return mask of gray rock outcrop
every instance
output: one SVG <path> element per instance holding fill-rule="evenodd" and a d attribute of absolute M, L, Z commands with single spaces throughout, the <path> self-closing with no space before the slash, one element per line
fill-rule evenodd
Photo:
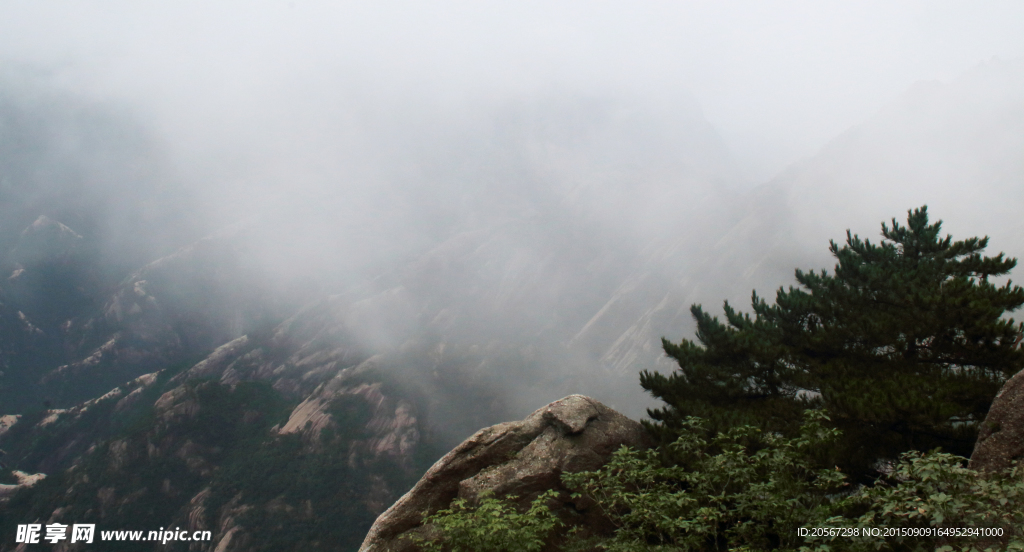
<path fill-rule="evenodd" d="M 39 473 L 35 474 L 30 474 L 16 470 L 12 470 L 11 474 L 13 475 L 17 482 L 16 484 L 0 484 L 0 506 L 7 501 L 18 491 L 23 488 L 31 487 L 41 480 L 46 478 L 46 474 Z"/>
<path fill-rule="evenodd" d="M 378 517 L 360 548 L 360 552 L 411 552 L 419 549 L 410 536 L 431 534 L 431 528 L 422 524 L 424 512 L 433 513 L 448 507 L 455 498 L 463 498 L 473 504 L 486 491 L 498 497 L 516 496 L 516 503 L 524 508 L 540 494 L 550 489 L 561 491 L 553 510 L 570 526 L 581 526 L 592 531 L 604 531 L 603 517 L 581 499 L 573 499 L 561 482 L 561 473 L 598 469 L 605 464 L 613 452 L 622 446 L 646 447 L 651 443 L 642 425 L 593 399 L 580 395 L 571 395 L 537 410 L 522 421 L 503 423 L 480 430 L 436 462 L 412 489 Z"/>
<path fill-rule="evenodd" d="M 970 459 L 969 468 L 980 471 L 998 471 L 1009 467 L 1012 461 L 1021 459 L 1024 455 L 1024 371 L 1020 371 L 1007 381 L 996 396 L 984 421 L 979 432 L 979 436 Z"/>

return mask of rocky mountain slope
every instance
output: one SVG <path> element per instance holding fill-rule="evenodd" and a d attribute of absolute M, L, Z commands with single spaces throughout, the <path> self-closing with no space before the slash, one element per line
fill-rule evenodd
<path fill-rule="evenodd" d="M 769 182 L 736 199 L 730 209 L 719 210 L 698 226 L 707 230 L 696 239 L 687 235 L 667 235 L 643 248 L 618 281 L 618 285 L 569 343 L 601 359 L 597 365 L 622 373 L 642 365 L 668 371 L 672 367 L 658 362 L 661 336 L 674 340 L 693 335 L 688 306 L 699 302 L 714 314 L 725 298 L 740 310 L 749 310 L 751 289 L 770 300 L 778 287 L 794 285 L 793 269 L 831 269 L 835 261 L 828 255 L 828 240 L 844 241 L 846 229 L 873 239 L 879 234 L 879 222 L 903 219 L 907 210 L 927 203 L 933 217 L 945 220 L 944 229 L 958 238 L 990 234 L 990 250 L 1024 259 L 1024 228 L 1018 215 L 1024 206 L 1024 60 L 993 61 L 978 67 L 950 83 L 919 83 L 893 103 L 823 147 L 815 156 L 796 163 Z"/>
<path fill-rule="evenodd" d="M 945 220 L 943 229 L 957 238 L 990 235 L 990 252 L 1004 251 L 1011 257 L 1024 258 L 1024 226 L 1019 215 L 1024 204 L 1024 60 L 1002 61 L 994 60 L 977 67 L 949 83 L 919 82 L 892 104 L 833 140 L 814 156 L 796 163 L 750 195 L 742 218 L 718 243 L 704 270 L 700 286 L 720 288 L 718 297 L 728 297 L 738 306 L 749 306 L 749 291 L 755 288 L 766 298 L 780 285 L 791 285 L 793 267 L 806 269 L 833 268 L 827 249 L 829 239 L 843 242 L 846 229 L 877 242 L 882 221 L 904 220 L 907 210 L 927 204 L 932 218 Z"/>
<path fill-rule="evenodd" d="M 679 200 L 688 214 L 699 210 L 682 198 L 718 196 L 706 185 L 724 171 L 725 155 L 700 117 L 683 120 L 671 139 L 676 154 L 642 152 L 629 142 L 651 122 L 642 114 L 603 104 L 581 108 L 580 122 L 597 113 L 600 124 L 554 134 L 547 110 L 516 109 L 504 115 L 517 123 L 496 138 L 507 175 L 474 158 L 453 165 L 483 178 L 490 193 L 471 193 L 459 204 L 424 204 L 453 215 L 438 229 L 432 218 L 416 245 L 388 263 L 341 273 L 339 293 L 323 294 L 316 285 L 289 296 L 267 271 L 267 243 L 281 243 L 280 228 L 258 218 L 189 242 L 150 261 L 119 271 L 106 260 L 107 246 L 93 226 L 76 227 L 68 213 L 54 207 L 19 231 L 3 261 L 10 275 L 0 286 L 7 296 L 0 321 L 10 325 L 0 350 L 11 359 L 0 382 L 1 412 L 21 415 L 0 440 L 6 452 L 1 484 L 16 485 L 15 470 L 48 477 L 11 495 L 3 507 L 1 534 L 23 520 L 90 522 L 109 528 L 187 527 L 214 533 L 207 550 L 356 549 L 375 517 L 405 491 L 442 452 L 480 428 L 530 411 L 539 403 L 579 390 L 609 393 L 628 384 L 627 397 L 636 397 L 635 372 L 601 368 L 589 349 L 571 346 L 572 339 L 615 290 L 645 244 L 655 238 L 652 218 L 669 215 L 623 209 L 661 196 Z M 632 188 L 609 191 L 601 182 L 568 179 L 585 171 L 606 179 L 626 178 Z M 14 182 L 31 187 L 32 180 L 13 172 Z M 630 165 L 641 152 L 654 162 Z M 388 231 L 372 223 L 360 232 Z"/>
<path fill-rule="evenodd" d="M 1 485 L 19 485 L 23 475 L 46 474 L 30 488 L 7 493 L 0 509 L 0 535 L 26 521 L 92 523 L 111 529 L 186 528 L 211 531 L 213 540 L 190 550 L 356 550 L 376 516 L 406 491 L 436 458 L 483 426 L 524 416 L 539 406 L 572 393 L 585 393 L 636 419 L 646 404 L 635 377 L 641 369 L 672 369 L 660 360 L 660 338 L 692 335 L 687 307 L 695 301 L 712 308 L 725 296 L 742 306 L 754 287 L 764 294 L 791 281 L 792 268 L 830 266 L 826 244 L 847 229 L 874 235 L 878 222 L 926 202 L 954 235 L 993 234 L 993 249 L 1024 252 L 1024 229 L 1018 220 L 1024 167 L 1024 66 L 1020 61 L 988 64 L 947 85 L 924 85 L 749 195 L 731 189 L 728 156 L 700 113 L 669 120 L 628 104 L 600 102 L 507 107 L 492 129 L 449 129 L 459 140 L 420 141 L 401 151 L 411 159 L 402 169 L 436 184 L 355 221 L 342 245 L 413 236 L 369 261 L 304 263 L 269 251 L 305 251 L 299 239 L 259 216 L 214 232 L 166 215 L 165 209 L 188 213 L 179 200 L 163 203 L 159 162 L 151 150 L 119 150 L 115 140 L 86 140 L 83 107 L 49 110 L 72 121 L 37 114 L 15 97 L 1 106 L 0 141 L 37 145 L 20 157 L 0 148 L 4 218 L 0 227 L 0 394 Z M 114 167 L 73 163 L 49 127 L 79 138 L 76 148 Z M 82 205 L 103 207 L 78 213 L 60 192 L 62 183 Z M 148 216 L 103 218 L 115 206 Z M 49 181 L 36 167 L 63 159 Z M 117 186 L 93 186 L 99 175 L 113 179 Z M 121 154 L 99 156 L 90 143 Z M 401 233 L 388 224 L 407 217 Z M 132 177 L 145 184 L 126 191 Z"/>
<path fill-rule="evenodd" d="M 343 305 L 338 300 L 326 300 L 303 311 L 264 335 L 245 336 L 232 340 L 195 365 L 148 374 L 79 406 L 25 416 L 4 435 L 9 457 L 53 475 L 7 503 L 4 523 L 19 519 L 92 520 L 100 525 L 138 528 L 174 525 L 213 532 L 218 550 L 347 549 L 359 544 L 369 523 L 419 476 L 436 454 L 434 432 L 427 416 L 431 401 L 444 401 L 444 408 L 478 413 L 493 412 L 495 399 L 482 405 L 476 403 L 491 396 L 462 375 L 463 366 L 438 359 L 425 382 L 396 376 L 393 367 L 430 352 L 409 350 L 370 357 L 347 337 Z"/>
<path fill-rule="evenodd" d="M 573 494 L 561 481 L 562 474 L 596 470 L 606 464 L 614 452 L 624 446 L 644 449 L 652 444 L 642 425 L 585 396 L 571 395 L 540 408 L 522 421 L 501 423 L 478 431 L 439 460 L 415 486 L 377 519 L 359 550 L 363 552 L 413 552 L 419 549 L 415 539 L 429 540 L 437 529 L 423 523 L 423 517 L 452 506 L 451 502 L 458 498 L 474 504 L 485 496 L 515 497 L 516 506 L 526 510 L 539 495 L 554 490 L 558 495 L 547 504 L 565 524 L 576 528 L 575 538 L 608 533 L 611 523 L 603 512 L 592 503 Z M 565 528 L 549 540 L 544 549 L 557 550 L 556 544 L 569 532 Z"/>

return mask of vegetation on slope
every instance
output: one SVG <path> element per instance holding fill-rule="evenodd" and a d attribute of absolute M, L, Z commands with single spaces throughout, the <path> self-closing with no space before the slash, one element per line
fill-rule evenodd
<path fill-rule="evenodd" d="M 620 450 L 601 471 L 563 475 L 566 485 L 598 503 L 616 529 L 613 538 L 596 537 L 571 543 L 567 549 L 627 552 L 646 550 L 952 550 L 1024 548 L 1024 471 L 1015 466 L 1005 472 L 980 474 L 964 467 L 990 403 L 1006 378 L 1024 368 L 1024 350 L 1019 347 L 1024 327 L 1003 316 L 1024 304 L 1024 289 L 1009 282 L 999 287 L 988 279 L 1008 274 L 1017 260 L 981 255 L 988 238 L 957 241 L 940 236 L 941 223 L 929 224 L 926 207 L 910 211 L 906 226 L 882 224 L 883 243 L 875 245 L 848 232 L 846 246 L 829 245 L 838 262 L 834 274 L 796 271 L 801 288 L 780 289 L 773 306 L 753 295 L 754 317 L 736 312 L 726 303 L 726 324 L 695 306 L 691 310 L 698 324 L 697 341 L 664 342 L 666 353 L 678 361 L 680 370 L 668 376 L 644 371 L 640 383 L 667 405 L 651 412 L 650 430 L 661 439 L 659 448 L 650 451 Z M 551 531 L 550 512 L 541 499 L 527 512 L 514 512 L 493 496 L 475 506 L 461 503 L 426 519 L 441 531 L 434 547 L 488 552 L 528 550 Z M 487 534 L 491 545 L 474 538 Z"/>
<path fill-rule="evenodd" d="M 702 419 L 690 418 L 683 423 L 693 430 L 669 445 L 671 459 L 657 450 L 639 451 L 623 447 L 601 470 L 563 475 L 566 485 L 597 503 L 617 529 L 611 538 L 595 537 L 570 543 L 566 551 L 604 550 L 618 552 L 733 550 L 872 551 L 1024 549 L 1024 511 L 1019 506 L 1024 498 L 1024 470 L 1018 468 L 983 476 L 962 466 L 966 459 L 938 451 L 905 453 L 889 477 L 871 486 L 856 486 L 842 472 L 819 464 L 821 448 L 841 438 L 841 432 L 826 425 L 830 420 L 822 411 L 807 411 L 799 436 L 788 438 L 766 433 L 753 426 L 735 427 L 707 441 L 701 436 L 706 428 Z M 542 549 L 537 547 L 559 522 L 548 508 L 542 495 L 527 512 L 515 512 L 507 502 L 490 496 L 475 507 L 462 502 L 425 519 L 439 529 L 441 536 L 427 549 L 460 552 L 516 552 Z"/>
<path fill-rule="evenodd" d="M 773 305 L 753 295 L 754 316 L 740 313 L 725 304 L 726 324 L 705 313 L 698 304 L 691 309 L 698 324 L 697 341 L 665 342 L 665 352 L 679 363 L 679 370 L 670 375 L 642 372 L 641 385 L 667 405 L 651 412 L 653 432 L 667 443 L 677 438 L 687 415 L 708 418 L 712 432 L 744 423 L 793 435 L 804 408 L 824 407 L 845 436 L 834 449 L 836 464 L 863 483 L 879 476 L 879 463 L 892 463 L 907 450 L 930 450 L 937 447 L 965 457 L 970 454 L 992 399 L 1007 378 L 1024 367 L 1024 350 L 1018 346 L 1024 326 L 1004 317 L 1024 304 L 1024 289 L 1009 282 L 1000 286 L 989 280 L 1006 274 L 1017 264 L 1015 259 L 982 256 L 987 237 L 955 241 L 941 235 L 941 221 L 929 225 L 926 207 L 910 211 L 906 225 L 882 223 L 883 240 L 879 245 L 847 233 L 846 245 L 829 244 L 838 262 L 833 273 L 795 271 L 800 287 L 779 290 Z"/>
<path fill-rule="evenodd" d="M 69 432 L 82 430 L 96 446 L 73 455 L 79 460 L 69 469 L 56 470 L 32 488 L 20 491 L 4 506 L 0 534 L 14 535 L 16 524 L 48 519 L 59 506 L 62 519 L 96 524 L 99 529 L 144 530 L 187 525 L 190 511 L 201 511 L 200 524 L 216 535 L 235 525 L 251 538 L 244 549 L 257 551 L 356 550 L 376 516 L 377 506 L 366 504 L 374 495 L 389 500 L 412 485 L 433 458 L 420 458 L 413 470 L 378 459 L 371 463 L 352 455 L 354 441 L 369 437 L 366 426 L 371 416 L 370 406 L 360 396 L 345 396 L 327 409 L 335 422 L 311 442 L 303 433 L 279 434 L 270 429 L 284 424 L 295 405 L 266 383 L 242 381 L 232 386 L 215 381 L 198 379 L 184 383 L 179 403 L 186 415 L 156 409 L 152 404 L 169 387 L 157 384 L 147 388 L 148 406 L 130 417 L 112 416 L 116 401 L 102 401 L 79 418 L 62 418 L 30 439 L 21 457 L 25 462 L 45 457 L 52 443 L 65 443 Z M 142 543 L 105 543 L 112 550 L 152 549 Z M 167 550 L 188 549 L 180 542 L 160 546 Z M 92 424 L 105 429 L 101 432 L 88 432 Z"/>

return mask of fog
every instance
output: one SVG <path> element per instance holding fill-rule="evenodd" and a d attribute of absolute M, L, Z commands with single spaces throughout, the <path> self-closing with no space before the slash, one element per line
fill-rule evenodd
<path fill-rule="evenodd" d="M 965 168 L 989 160 L 996 173 L 967 206 L 954 195 L 966 182 L 919 169 L 937 159 L 926 147 L 894 172 L 877 165 L 836 177 L 829 155 L 846 160 L 852 133 L 911 137 L 885 146 L 899 152 L 912 139 L 956 133 L 956 129 L 914 129 L 914 94 L 921 94 L 931 119 L 958 112 L 958 103 L 922 92 L 930 86 L 987 97 L 997 106 L 1019 106 L 1020 78 L 991 78 L 983 85 L 952 85 L 987 63 L 1019 76 L 1024 49 L 1024 4 L 1017 2 L 654 2 L 380 3 L 295 2 L 60 3 L 8 2 L 0 5 L 0 60 L 7 103 L 30 115 L 25 126 L 47 136 L 73 135 L 84 144 L 32 161 L 41 165 L 77 159 L 67 166 L 104 207 L 102 248 L 111 260 L 130 250 L 132 262 L 153 260 L 205 234 L 241 228 L 252 236 L 252 271 L 281 294 L 301 287 L 297 303 L 330 293 L 374 294 L 398 285 L 411 292 L 410 304 L 365 323 L 365 341 L 383 348 L 423 329 L 414 322 L 392 326 L 399 312 L 445 329 L 447 338 L 487 343 L 501 336 L 517 346 L 544 339 L 571 346 L 546 361 L 629 383 L 657 352 L 660 334 L 677 340 L 692 331 L 685 308 L 692 302 L 745 301 L 752 286 L 768 292 L 809 259 L 828 266 L 822 235 L 839 238 L 847 227 L 874 236 L 878 222 L 934 200 L 953 231 L 998 236 L 993 245 L 1024 253 L 1022 227 L 986 227 L 985 205 L 1003 205 L 1006 221 L 1021 198 L 1020 121 L 993 110 L 983 140 L 947 145 Z M 36 190 L 49 180 L 28 169 L 14 176 Z M 774 189 L 792 190 L 767 214 Z M 788 250 L 768 236 L 799 235 Z M 636 384 L 619 402 L 636 400 Z M 436 322 L 453 311 L 458 322 Z M 109 132 L 92 129 L 112 119 Z M 963 169 L 964 181 L 982 174 Z M 618 405 L 635 416 L 642 409 Z"/>
<path fill-rule="evenodd" d="M 570 88 L 671 101 L 691 95 L 737 156 L 748 183 L 758 184 L 886 104 L 917 80 L 947 80 L 991 57 L 1013 58 L 1024 54 L 1019 28 L 1024 9 L 1016 2 L 863 2 L 826 5 L 809 2 L 743 2 L 639 3 L 626 8 L 611 2 L 520 3 L 500 7 L 464 2 L 424 5 L 413 3 L 220 2 L 213 6 L 203 2 L 157 3 L 113 2 L 76 4 L 7 2 L 0 23 L 0 50 L 6 60 L 51 66 L 69 88 L 132 101 L 193 154 L 227 142 L 242 149 L 273 146 L 266 134 L 301 134 L 309 142 L 325 139 L 356 88 L 377 101 L 460 103 L 469 99 L 500 101 Z"/>

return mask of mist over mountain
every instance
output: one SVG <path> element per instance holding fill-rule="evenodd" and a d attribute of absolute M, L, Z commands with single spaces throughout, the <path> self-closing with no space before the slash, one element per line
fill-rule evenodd
<path fill-rule="evenodd" d="M 10 81 L 4 129 L 10 168 L 5 174 L 6 309 L 37 337 L 6 348 L 44 384 L 36 392 L 18 387 L 16 404 L 76 401 L 167 363 L 193 357 L 254 329 L 280 322 L 303 305 L 336 294 L 361 315 L 350 331 L 367 351 L 399 350 L 407 343 L 486 348 L 478 362 L 515 358 L 489 376 L 512 397 L 530 397 L 515 414 L 571 391 L 585 391 L 636 417 L 647 403 L 632 383 L 638 370 L 659 367 L 659 338 L 688 334 L 690 303 L 746 302 L 750 288 L 765 294 L 790 282 L 793 267 L 828 267 L 827 239 L 840 239 L 846 227 L 871 236 L 874 224 L 917 203 L 928 203 L 950 230 L 986 227 L 1011 255 L 1021 246 L 1014 205 L 1021 202 L 1021 62 L 985 63 L 948 84 L 924 83 L 763 186 L 743 194 L 727 148 L 690 99 L 673 106 L 578 94 L 524 102 L 470 104 L 462 110 L 422 109 L 415 125 L 386 109 L 363 116 L 363 147 L 378 153 L 336 191 L 313 185 L 278 203 L 238 196 L 223 204 L 198 204 L 203 192 L 172 184 L 179 176 L 143 128 L 114 109 L 46 90 L 39 78 Z M 150 343 L 119 361 L 114 361 L 111 342 Z M 99 360 L 124 366 L 99 379 L 84 376 Z M 29 372 L 17 367 L 4 371 L 9 382 Z M 18 92 L 34 85 L 45 93 Z"/>
<path fill-rule="evenodd" d="M 332 491 L 350 498 L 316 501 L 316 510 L 292 520 L 299 524 L 324 515 L 323 508 L 363 521 L 330 538 L 337 545 L 358 541 L 374 516 L 409 486 L 437 453 L 479 428 L 535 407 L 535 403 L 582 390 L 617 400 L 636 415 L 643 412 L 634 369 L 602 361 L 603 347 L 577 339 L 644 258 L 669 246 L 678 259 L 705 246 L 667 238 L 662 231 L 698 220 L 720 225 L 708 211 L 725 212 L 736 192 L 727 150 L 694 106 L 660 112 L 624 100 L 584 98 L 482 107 L 469 123 L 453 124 L 444 116 L 412 130 L 380 164 L 387 186 L 312 198 L 301 193 L 282 204 L 208 205 L 195 212 L 187 202 L 162 204 L 173 216 L 153 220 L 153 242 L 142 228 L 131 229 L 133 240 L 155 257 L 129 269 L 132 250 L 111 263 L 119 241 L 81 221 L 107 222 L 91 203 L 76 200 L 28 223 L 10 248 L 7 309 L 13 355 L 3 377 L 4 407 L 23 417 L 4 437 L 11 467 L 54 476 L 12 498 L 11 511 L 40 516 L 59 488 L 78 496 L 64 514 L 126 524 L 144 520 L 214 528 L 219 538 L 248 543 L 252 520 L 238 517 L 245 510 L 273 511 L 283 488 L 252 489 L 243 459 L 308 458 L 288 470 L 344 470 Z M 113 158 L 105 174 L 152 161 Z M 179 247 L 160 255 L 160 237 L 180 234 Z M 51 183 L 58 199 L 78 184 L 72 179 Z M 144 197 L 160 186 L 136 179 L 136 193 Z M 118 187 L 111 186 L 99 203 L 121 201 Z M 130 473 L 165 473 L 160 481 L 122 475 Z M 674 274 L 655 270 L 647 279 L 668 280 Z M 59 288 L 73 289 L 74 301 L 53 293 Z M 77 221 L 82 233 L 54 217 Z M 193 240 L 204 224 L 216 229 Z M 103 496 L 96 511 L 89 496 Z"/>
<path fill-rule="evenodd" d="M 0 183 L 0 266 L 5 274 L 0 288 L 7 331 L 3 335 L 0 402 L 17 411 L 46 399 L 39 385 L 39 377 L 76 355 L 71 344 L 74 323 L 94 315 L 103 300 L 130 271 L 156 256 L 171 252 L 185 242 L 199 238 L 207 229 L 195 223 L 197 207 L 183 190 L 172 185 L 172 171 L 160 152 L 157 140 L 123 112 L 58 91 L 40 73 L 7 66 L 0 79 Z"/>
<path fill-rule="evenodd" d="M 107 103 L 86 99 L 56 87 L 46 72 L 7 63 L 0 72 L 0 158 L 3 164 L 2 199 L 3 251 L 11 251 L 21 231 L 42 215 L 66 224 L 89 238 L 83 246 L 96 248 L 105 265 L 114 265 L 118 271 L 139 265 L 211 229 L 198 224 L 200 207 L 176 181 L 173 167 L 159 138 L 123 108 Z"/>
<path fill-rule="evenodd" d="M 684 65 L 677 83 L 654 38 L 606 62 L 625 79 L 614 86 L 598 77 L 606 68 L 574 67 L 572 49 L 523 61 L 491 51 L 474 61 L 468 50 L 422 41 L 421 52 L 391 61 L 386 47 L 354 65 L 356 30 L 336 52 L 314 42 L 338 30 L 317 26 L 301 37 L 292 21 L 295 41 L 277 55 L 248 38 L 203 58 L 209 35 L 183 42 L 173 32 L 151 29 L 153 72 L 134 51 L 121 51 L 105 70 L 102 47 L 74 63 L 5 63 L 0 71 L 0 443 L 0 532 L 28 520 L 99 523 L 114 528 L 186 527 L 215 535 L 201 550 L 355 549 L 378 514 L 405 492 L 438 456 L 483 426 L 518 418 L 568 393 L 585 393 L 636 419 L 653 403 L 637 385 L 640 370 L 670 371 L 659 340 L 693 336 L 690 304 L 715 312 L 724 298 L 745 311 L 752 288 L 765 297 L 792 280 L 793 269 L 832 268 L 828 239 L 842 240 L 846 229 L 875 240 L 882 222 L 924 204 L 955 238 L 990 234 L 990 251 L 1024 256 L 1024 60 L 989 61 L 941 81 L 919 82 L 836 137 L 836 121 L 794 122 L 803 139 L 780 135 L 755 155 L 748 150 L 771 125 L 740 138 L 740 118 L 777 121 L 800 111 L 788 104 L 771 114 L 768 90 L 725 114 L 737 77 L 723 63 L 706 75 Z M 570 44 L 574 29 L 534 27 L 538 41 Z M 429 32 L 406 15 L 390 23 L 415 35 Z M 816 88 L 794 79 L 794 97 L 809 99 Z M 787 168 L 762 182 L 750 178 L 775 165 Z M 776 160 L 799 149 L 807 156 L 789 164 Z M 807 147 L 807 136 L 835 136 Z M 175 56 L 156 45 L 178 44 Z M 750 86 L 768 86 L 748 72 Z M 544 69 L 568 78 L 541 78 Z"/>
<path fill-rule="evenodd" d="M 1024 62 L 1020 60 L 985 62 L 948 83 L 920 82 L 894 102 L 824 146 L 816 156 L 798 162 L 750 194 L 746 214 L 718 246 L 726 259 L 742 259 L 742 265 L 722 261 L 706 282 L 727 282 L 732 291 L 718 290 L 736 305 L 749 305 L 749 296 L 741 292 L 755 288 L 766 298 L 777 287 L 792 283 L 792 268 L 831 268 L 834 262 L 827 254 L 828 240 L 844 241 L 846 228 L 863 237 L 878 240 L 880 223 L 895 217 L 899 221 L 906 210 L 927 204 L 932 215 L 944 221 L 943 230 L 957 237 L 991 235 L 990 251 L 1003 251 L 1012 257 L 1024 257 L 1024 234 L 1018 214 L 1024 202 L 1021 180 L 1024 167 Z"/>

